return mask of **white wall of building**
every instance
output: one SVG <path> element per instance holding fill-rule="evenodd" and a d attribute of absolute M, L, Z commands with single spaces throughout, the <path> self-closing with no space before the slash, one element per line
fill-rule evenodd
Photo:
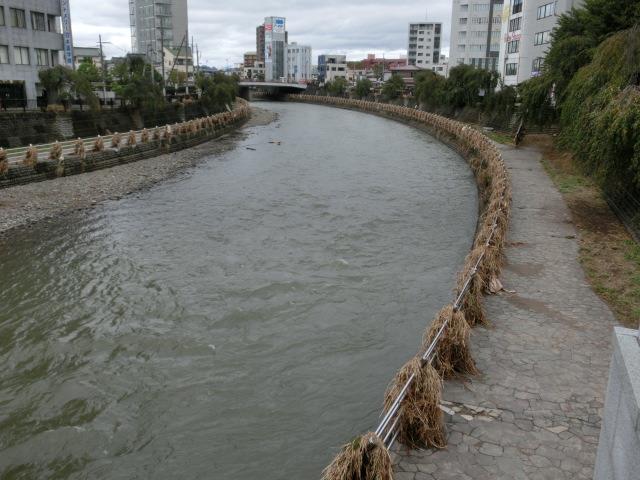
<path fill-rule="evenodd" d="M 330 82 L 339 77 L 347 78 L 347 68 L 346 55 L 320 55 L 318 58 L 318 80 L 323 83 Z"/>
<path fill-rule="evenodd" d="M 15 88 L 21 89 L 23 83 L 27 100 L 34 101 L 42 93 L 38 75 L 38 71 L 61 63 L 61 54 L 63 50 L 63 39 L 60 22 L 61 9 L 60 0 L 9 0 L 1 3 L 0 7 L 3 9 L 0 26 L 0 95 L 6 99 L 17 97 L 12 93 Z M 19 9 L 20 25 L 14 27 L 14 18 L 11 8 Z M 44 17 L 44 24 L 40 21 Z"/>
<path fill-rule="evenodd" d="M 581 6 L 583 0 L 506 0 L 502 16 L 501 43 L 499 62 L 500 67 L 499 71 L 506 85 L 516 85 L 540 74 L 541 69 L 551 40 L 551 33 L 556 24 L 560 15 L 574 8 Z"/>
<path fill-rule="evenodd" d="M 450 44 L 449 65 L 450 69 L 462 63 L 478 67 L 498 70 L 502 20 L 503 0 L 452 0 L 452 18 Z"/>
<path fill-rule="evenodd" d="M 299 83 L 307 83 L 312 81 L 312 46 L 298 45 L 295 41 L 287 46 L 286 64 L 287 80 L 288 82 Z"/>
<path fill-rule="evenodd" d="M 440 54 L 442 38 L 442 23 L 433 23 L 426 22 L 422 23 L 413 23 L 409 24 L 408 50 L 408 64 L 420 68 L 431 69 L 440 63 Z"/>

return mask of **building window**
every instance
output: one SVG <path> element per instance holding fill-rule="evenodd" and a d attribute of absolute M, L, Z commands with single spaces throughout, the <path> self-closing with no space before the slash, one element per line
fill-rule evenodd
<path fill-rule="evenodd" d="M 30 65 L 29 53 L 29 49 L 30 48 L 26 47 L 14 46 L 14 59 L 16 65 Z"/>
<path fill-rule="evenodd" d="M 9 62 L 9 51 L 8 46 L 4 45 L 0 45 L 0 64 L 8 64 Z"/>
<path fill-rule="evenodd" d="M 458 46 L 458 50 L 461 51 L 465 51 L 466 47 L 467 46 L 463 44 L 459 44 Z"/>
<path fill-rule="evenodd" d="M 474 4 L 473 7 L 473 11 L 476 12 L 488 12 L 490 8 L 490 6 L 487 2 L 486 4 L 482 3 L 484 4 Z"/>
<path fill-rule="evenodd" d="M 37 66 L 47 66 L 49 65 L 48 58 L 48 52 L 46 49 L 42 49 L 36 48 L 35 50 L 36 58 L 36 62 Z"/>
<path fill-rule="evenodd" d="M 505 75 L 509 76 L 516 75 L 517 75 L 517 70 L 518 64 L 516 63 L 507 63 L 506 66 L 505 71 Z"/>
<path fill-rule="evenodd" d="M 555 12 L 555 2 L 552 2 L 538 7 L 537 14 L 537 19 L 540 19 L 552 16 Z"/>
<path fill-rule="evenodd" d="M 513 5 L 512 14 L 516 14 L 522 12 L 523 0 L 514 0 Z"/>
<path fill-rule="evenodd" d="M 544 58 L 540 57 L 533 59 L 532 70 L 532 74 L 536 74 L 541 72 L 543 64 L 544 64 Z"/>
<path fill-rule="evenodd" d="M 515 40 L 507 43 L 507 53 L 518 53 L 519 49 L 519 40 Z"/>
<path fill-rule="evenodd" d="M 10 8 L 11 24 L 12 27 L 26 29 L 26 23 L 25 10 L 13 8 Z"/>
<path fill-rule="evenodd" d="M 0 6 L 0 26 L 5 26 L 5 22 L 4 7 L 2 6 Z"/>
<path fill-rule="evenodd" d="M 541 45 L 550 43 L 551 39 L 551 31 L 545 31 L 543 32 L 539 32 L 535 34 L 534 43 L 534 45 Z"/>
<path fill-rule="evenodd" d="M 467 18 L 460 18 L 459 20 L 459 24 L 462 25 L 466 25 L 468 20 Z"/>
<path fill-rule="evenodd" d="M 46 31 L 46 29 L 45 14 L 40 12 L 31 12 L 31 18 L 32 28 L 33 30 L 42 31 Z"/>
<path fill-rule="evenodd" d="M 459 31 L 458 34 L 459 39 L 465 39 L 467 35 L 467 32 L 465 31 Z"/>
<path fill-rule="evenodd" d="M 468 12 L 469 6 L 470 5 L 466 4 L 464 5 L 460 5 L 460 11 L 463 12 Z"/>
<path fill-rule="evenodd" d="M 518 17 L 510 20 L 509 28 L 509 32 L 512 32 L 517 31 L 521 29 L 521 25 L 522 17 Z"/>

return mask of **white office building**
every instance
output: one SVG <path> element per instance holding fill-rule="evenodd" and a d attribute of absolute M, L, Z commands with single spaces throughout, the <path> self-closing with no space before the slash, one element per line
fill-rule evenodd
<path fill-rule="evenodd" d="M 452 0 L 452 19 L 450 43 L 449 65 L 450 69 L 462 63 L 484 69 L 499 70 L 499 57 L 501 38 L 503 0 Z"/>
<path fill-rule="evenodd" d="M 318 56 L 318 81 L 324 83 L 333 81 L 339 77 L 347 78 L 347 66 L 346 55 L 328 55 L 326 54 Z"/>
<path fill-rule="evenodd" d="M 557 22 L 560 15 L 572 9 L 581 6 L 582 0 L 506 0 L 504 5 L 500 54 L 499 59 L 500 73 L 506 85 L 516 85 L 540 74 L 551 39 L 551 33 Z"/>
<path fill-rule="evenodd" d="M 162 63 L 163 48 L 176 49 L 181 47 L 182 51 L 189 45 L 188 28 L 187 0 L 129 0 L 129 7 L 132 49 L 134 53 L 144 54 L 151 59 L 156 66 Z"/>
<path fill-rule="evenodd" d="M 435 67 L 440 64 L 440 59 L 442 23 L 426 23 L 413 23 L 409 24 L 408 48 L 408 64 L 420 68 L 436 71 Z"/>
<path fill-rule="evenodd" d="M 36 98 L 44 94 L 37 72 L 64 62 L 65 43 L 63 38 L 61 22 L 63 4 L 68 11 L 68 3 L 64 3 L 59 0 L 6 0 L 0 4 L 0 97 L 4 107 L 36 107 Z M 72 66 L 72 45 L 69 45 L 69 66 Z"/>
<path fill-rule="evenodd" d="M 293 41 L 287 48 L 286 63 L 287 81 L 293 83 L 308 83 L 312 81 L 312 50 L 311 46 L 300 45 Z"/>

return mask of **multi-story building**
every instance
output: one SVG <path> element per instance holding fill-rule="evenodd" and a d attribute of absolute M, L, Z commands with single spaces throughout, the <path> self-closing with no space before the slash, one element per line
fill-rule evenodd
<path fill-rule="evenodd" d="M 385 70 L 389 70 L 396 67 L 405 66 L 409 63 L 407 58 L 390 59 L 384 58 L 379 58 L 374 54 L 368 54 L 366 59 L 359 62 L 363 70 L 374 70 L 375 68 L 379 68 L 383 65 Z"/>
<path fill-rule="evenodd" d="M 433 66 L 439 64 L 441 45 L 442 23 L 426 23 L 413 23 L 409 24 L 408 50 L 408 65 L 420 68 L 432 69 Z"/>
<path fill-rule="evenodd" d="M 286 52 L 287 42 L 286 19 L 281 17 L 266 17 L 264 22 L 265 38 L 264 60 L 265 68 L 265 81 L 278 81 L 286 79 Z"/>
<path fill-rule="evenodd" d="M 308 83 L 312 81 L 312 50 L 311 46 L 300 45 L 293 41 L 291 44 L 287 46 L 286 66 L 287 74 L 287 81 L 295 83 Z"/>
<path fill-rule="evenodd" d="M 502 34 L 499 61 L 501 75 L 506 85 L 516 85 L 540 74 L 551 39 L 551 33 L 556 24 L 560 15 L 583 4 L 582 0 L 505 0 L 502 16 Z"/>
<path fill-rule="evenodd" d="M 98 69 L 102 69 L 102 59 L 101 55 L 100 48 L 94 47 L 75 47 L 74 45 L 73 52 L 74 64 L 75 68 L 76 68 L 86 61 L 91 61 Z"/>
<path fill-rule="evenodd" d="M 180 47 L 184 49 L 189 44 L 188 29 L 187 0 L 129 0 L 132 49 L 134 53 L 144 54 L 153 61 L 156 66 L 162 63 L 163 48 L 175 49 Z"/>
<path fill-rule="evenodd" d="M 265 29 L 264 25 L 259 25 L 256 29 L 256 53 L 258 62 L 264 63 L 265 51 Z"/>
<path fill-rule="evenodd" d="M 461 64 L 466 64 L 489 70 L 498 70 L 502 21 L 502 12 L 504 0 L 452 0 L 452 19 L 450 45 L 449 64 L 451 68 Z"/>
<path fill-rule="evenodd" d="M 256 61 L 258 61 L 256 52 L 247 52 L 244 54 L 243 63 L 243 67 L 253 67 Z"/>
<path fill-rule="evenodd" d="M 347 68 L 346 55 L 320 55 L 318 58 L 318 81 L 322 83 L 330 82 L 339 77 L 347 78 Z"/>
<path fill-rule="evenodd" d="M 33 102 L 44 93 L 39 82 L 38 71 L 63 63 L 62 53 L 65 48 L 61 26 L 62 4 L 61 0 L 4 0 L 0 5 L 0 98 L 4 107 L 23 106 L 26 100 Z"/>

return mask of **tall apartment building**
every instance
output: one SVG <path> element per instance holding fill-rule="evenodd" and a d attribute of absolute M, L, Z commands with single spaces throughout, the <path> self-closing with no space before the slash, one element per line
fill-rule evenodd
<path fill-rule="evenodd" d="M 42 69 L 57 65 L 63 62 L 63 52 L 65 48 L 61 24 L 62 4 L 64 3 L 68 15 L 68 3 L 57 0 L 4 0 L 0 5 L 0 99 L 5 107 L 22 106 L 26 100 L 34 102 L 31 106 L 35 107 L 35 100 L 44 93 L 39 82 L 38 72 Z M 71 46 L 71 64 L 73 61 L 73 51 Z"/>
<path fill-rule="evenodd" d="M 300 45 L 293 41 L 291 44 L 287 46 L 286 64 L 287 76 L 287 81 L 293 83 L 309 83 L 312 79 L 312 50 L 311 46 Z"/>
<path fill-rule="evenodd" d="M 263 63 L 265 58 L 265 28 L 263 23 L 256 28 L 256 47 L 257 61 Z"/>
<path fill-rule="evenodd" d="M 156 64 L 160 64 L 162 60 L 163 48 L 175 49 L 180 47 L 184 49 L 189 45 L 188 27 L 187 0 L 129 0 L 129 7 L 132 48 L 134 53 L 144 54 Z"/>
<path fill-rule="evenodd" d="M 452 0 L 452 19 L 450 43 L 449 68 L 453 68 L 457 65 L 466 64 L 485 69 L 498 70 L 501 38 L 503 0 Z"/>
<path fill-rule="evenodd" d="M 347 78 L 347 68 L 346 55 L 320 55 L 318 58 L 318 81 L 322 83 L 330 82 L 339 77 Z"/>
<path fill-rule="evenodd" d="M 243 57 L 243 66 L 249 68 L 254 67 L 255 62 L 258 60 L 257 57 L 257 53 L 255 52 L 246 52 Z"/>
<path fill-rule="evenodd" d="M 265 42 L 264 53 L 265 75 L 265 81 L 278 81 L 286 77 L 286 49 L 288 37 L 286 30 L 286 19 L 281 17 L 266 17 L 264 22 Z"/>
<path fill-rule="evenodd" d="M 503 13 L 502 34 L 499 62 L 501 75 L 506 85 L 516 85 L 540 74 L 551 39 L 551 32 L 556 25 L 559 16 L 573 8 L 578 8 L 584 2 L 580 0 L 505 0 Z"/>
<path fill-rule="evenodd" d="M 408 64 L 419 68 L 428 69 L 433 69 L 435 65 L 439 64 L 440 58 L 442 23 L 428 23 L 409 23 L 408 60 Z"/>

